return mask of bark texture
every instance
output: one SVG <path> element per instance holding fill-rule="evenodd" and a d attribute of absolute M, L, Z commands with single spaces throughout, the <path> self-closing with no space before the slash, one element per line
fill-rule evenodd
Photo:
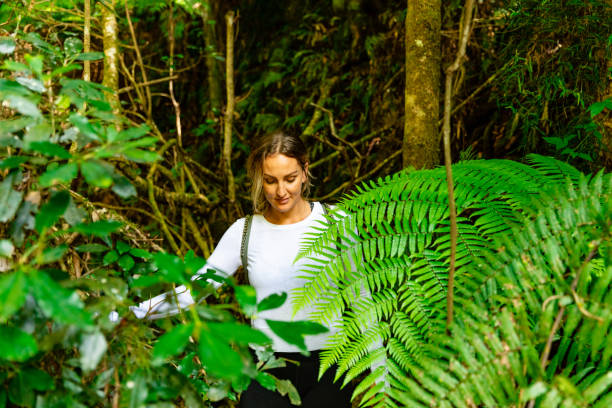
<path fill-rule="evenodd" d="M 110 89 L 114 92 L 107 92 L 106 97 L 111 106 L 114 113 L 119 114 L 121 109 L 118 94 L 119 75 L 118 64 L 118 30 L 117 21 L 115 13 L 115 8 L 116 0 L 107 0 L 101 7 L 103 36 L 104 60 L 104 75 L 102 84 Z"/>
<path fill-rule="evenodd" d="M 203 22 L 203 31 L 206 50 L 206 56 L 207 76 L 209 103 L 207 115 L 209 116 L 213 113 L 217 113 L 221 111 L 222 97 L 221 88 L 220 84 L 222 83 L 218 61 L 214 55 L 217 49 L 217 45 L 216 24 L 211 22 L 216 21 L 218 11 L 218 5 L 216 1 L 209 1 L 207 5 L 203 6 L 202 16 Z"/>
<path fill-rule="evenodd" d="M 440 94 L 441 46 L 441 0 L 407 0 L 407 9 L 405 43 L 406 51 L 406 68 L 404 136 L 402 150 L 403 167 L 412 166 L 418 169 L 433 167 L 439 163 L 440 147 L 440 139 L 438 129 Z"/>

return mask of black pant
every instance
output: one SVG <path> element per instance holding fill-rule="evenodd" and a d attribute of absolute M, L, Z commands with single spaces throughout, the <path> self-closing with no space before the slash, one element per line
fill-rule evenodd
<path fill-rule="evenodd" d="M 349 384 L 341 389 L 342 378 L 334 384 L 335 369 L 331 368 L 327 370 L 321 380 L 317 382 L 319 367 L 319 351 L 312 351 L 309 357 L 305 357 L 298 353 L 276 353 L 276 357 L 288 359 L 285 367 L 276 368 L 266 371 L 280 379 L 288 379 L 296 388 L 301 398 L 303 408 L 351 408 L 350 398 L 354 388 Z M 296 407 L 290 403 L 288 396 L 281 396 L 277 391 L 269 391 L 253 380 L 248 388 L 241 396 L 239 407 L 244 408 L 285 408 Z M 296 360 L 300 365 L 291 362 Z"/>

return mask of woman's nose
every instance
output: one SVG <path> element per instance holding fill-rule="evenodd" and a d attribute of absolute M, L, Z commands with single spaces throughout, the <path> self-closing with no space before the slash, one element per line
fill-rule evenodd
<path fill-rule="evenodd" d="M 277 188 L 277 196 L 282 197 L 285 195 L 286 190 L 286 186 L 281 182 L 282 183 L 278 183 Z"/>

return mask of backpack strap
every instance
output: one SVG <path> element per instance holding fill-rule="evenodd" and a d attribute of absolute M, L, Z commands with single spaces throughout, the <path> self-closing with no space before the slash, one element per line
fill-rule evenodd
<path fill-rule="evenodd" d="M 321 203 L 324 215 L 328 215 L 328 214 L 330 210 L 330 205 L 326 203 Z"/>
<path fill-rule="evenodd" d="M 241 245 L 240 253 L 242 264 L 243 270 L 244 268 L 244 273 L 248 275 L 247 271 L 248 259 L 248 245 L 250 236 L 250 232 L 252 224 L 252 215 L 247 215 L 245 218 L 245 222 L 243 230 Z"/>

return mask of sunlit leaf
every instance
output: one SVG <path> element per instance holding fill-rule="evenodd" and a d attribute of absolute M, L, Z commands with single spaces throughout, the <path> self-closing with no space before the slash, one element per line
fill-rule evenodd
<path fill-rule="evenodd" d="M 97 244 L 93 243 L 94 244 L 86 244 L 75 247 L 76 252 L 82 252 L 99 253 L 104 252 L 108 250 L 107 246 L 101 244 Z"/>
<path fill-rule="evenodd" d="M 139 149 L 130 149 L 121 152 L 127 159 L 132 160 L 136 162 L 151 162 L 155 161 L 159 159 L 159 155 L 155 152 L 148 151 Z"/>
<path fill-rule="evenodd" d="M 40 176 L 39 181 L 42 187 L 48 187 L 53 185 L 57 183 L 67 183 L 77 177 L 78 171 L 78 167 L 76 163 L 67 163 L 48 170 Z"/>
<path fill-rule="evenodd" d="M 137 194 L 136 188 L 134 186 L 125 176 L 120 175 L 116 173 L 113 173 L 113 180 L 114 182 L 112 186 L 112 191 L 122 198 L 125 199 L 136 196 Z"/>
<path fill-rule="evenodd" d="M 147 135 L 150 131 L 150 127 L 143 125 L 139 127 L 134 127 L 122 130 L 111 138 L 109 135 L 109 142 L 115 142 L 131 140 L 137 138 Z"/>
<path fill-rule="evenodd" d="M 14 39 L 10 37 L 1 37 L 0 40 L 0 54 L 9 54 L 13 53 L 16 47 L 16 43 Z"/>
<path fill-rule="evenodd" d="M 58 157 L 62 159 L 68 159 L 72 157 L 72 155 L 62 147 L 58 144 L 47 141 L 40 142 L 34 142 L 30 143 L 30 150 L 36 151 L 45 155 L 53 157 L 53 156 Z"/>
<path fill-rule="evenodd" d="M 104 54 L 101 52 L 89 52 L 87 53 L 83 53 L 79 54 L 76 58 L 76 60 L 86 61 L 90 61 L 99 60 L 104 58 Z"/>
<path fill-rule="evenodd" d="M 16 328 L 4 326 L 0 326 L 0 358 L 11 361 L 24 361 L 36 354 L 38 351 L 38 347 L 33 337 L 27 333 Z"/>
<path fill-rule="evenodd" d="M 24 193 L 16 191 L 12 188 L 13 182 L 15 182 L 17 178 L 17 173 L 14 172 L 4 179 L 0 185 L 0 222 L 7 222 L 13 218 L 18 209 Z"/>
<path fill-rule="evenodd" d="M 98 221 L 91 223 L 82 223 L 74 226 L 72 230 L 88 235 L 92 235 L 100 237 L 104 237 L 107 236 L 121 227 L 122 223 L 115 221 L 104 221 Z"/>
<path fill-rule="evenodd" d="M 72 57 L 79 54 L 83 49 L 83 42 L 77 37 L 68 37 L 64 42 L 64 51 L 67 57 Z"/>
<path fill-rule="evenodd" d="M 194 325 L 192 324 L 186 324 L 182 325 L 178 325 L 160 337 L 154 348 L 151 363 L 154 365 L 159 365 L 165 362 L 166 359 L 171 356 L 182 353 L 193 331 Z"/>
<path fill-rule="evenodd" d="M 17 168 L 22 164 L 28 161 L 29 159 L 28 157 L 18 156 L 13 156 L 0 160 L 0 170 L 13 169 Z"/>
<path fill-rule="evenodd" d="M 202 364 L 206 370 L 215 376 L 232 380 L 237 379 L 241 376 L 243 368 L 242 360 L 238 353 L 234 350 L 222 339 L 214 335 L 204 327 L 200 332 L 199 339 L 199 354 Z"/>
<path fill-rule="evenodd" d="M 24 115 L 38 118 L 43 116 L 42 115 L 37 106 L 36 103 L 29 99 L 22 96 L 16 95 L 9 95 L 5 98 L 10 108 L 17 110 L 20 113 Z"/>
<path fill-rule="evenodd" d="M 25 301 L 26 291 L 26 278 L 22 271 L 18 271 L 10 274 L 4 274 L 0 275 L 0 323 L 3 323 L 18 310 L 19 310 Z"/>
<path fill-rule="evenodd" d="M 4 239 L 0 239 L 0 257 L 10 257 L 12 256 L 14 251 L 14 247 L 13 243 L 9 240 Z"/>
<path fill-rule="evenodd" d="M 42 77 L 43 65 L 43 56 L 41 55 L 34 55 L 26 54 L 25 56 L 25 60 L 26 60 L 31 70 L 40 78 Z"/>
<path fill-rule="evenodd" d="M 42 120 L 34 125 L 27 128 L 26 133 L 23 140 L 25 145 L 26 149 L 31 149 L 32 143 L 41 142 L 49 142 L 51 133 L 53 129 L 50 123 L 46 120 Z"/>
<path fill-rule="evenodd" d="M 94 332 L 83 335 L 81 343 L 79 347 L 81 368 L 86 372 L 90 371 L 96 368 L 107 349 L 107 342 L 105 337 L 99 330 Z"/>
<path fill-rule="evenodd" d="M 120 267 L 125 271 L 129 271 L 130 270 L 134 267 L 135 263 L 134 259 L 130 256 L 128 255 L 124 255 L 119 258 L 117 262 Z"/>
<path fill-rule="evenodd" d="M 58 245 L 60 246 L 44 248 L 41 259 L 37 262 L 40 264 L 46 264 L 55 262 L 61 259 L 68 248 L 67 245 Z"/>
<path fill-rule="evenodd" d="M 26 77 L 18 77 L 17 76 L 16 81 L 20 84 L 35 92 L 40 93 L 46 92 L 46 89 L 43 84 L 39 79 Z"/>
<path fill-rule="evenodd" d="M 103 188 L 107 188 L 111 186 L 113 182 L 113 171 L 112 166 L 100 161 L 89 160 L 81 163 L 81 172 L 88 183 L 93 186 Z"/>
<path fill-rule="evenodd" d="M 101 141 L 100 136 L 96 130 L 89 122 L 87 118 L 81 115 L 73 113 L 68 118 L 69 122 L 73 124 L 83 135 L 91 139 L 97 141 Z"/>

